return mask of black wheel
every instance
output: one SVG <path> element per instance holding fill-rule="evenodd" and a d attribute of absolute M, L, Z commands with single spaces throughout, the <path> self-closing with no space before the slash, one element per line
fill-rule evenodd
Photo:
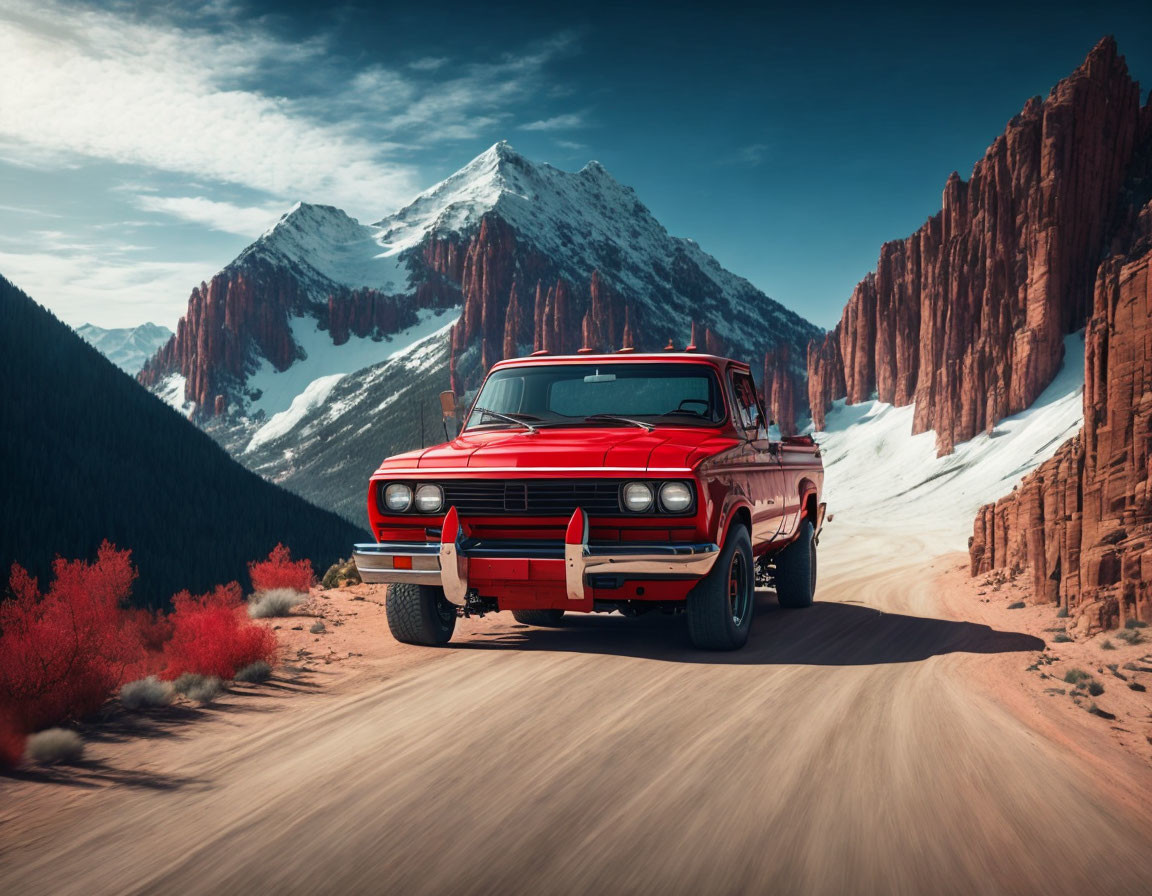
<path fill-rule="evenodd" d="M 806 519 L 801 522 L 799 536 L 775 557 L 775 581 L 778 600 L 782 608 L 804 608 L 812 605 L 815 590 L 817 573 L 817 549 L 812 521 Z"/>
<path fill-rule="evenodd" d="M 548 609 L 526 610 L 512 610 L 513 616 L 518 623 L 540 627 L 555 627 L 561 623 L 565 611 L 561 609 Z"/>
<path fill-rule="evenodd" d="M 436 586 L 412 584 L 391 584 L 388 589 L 386 599 L 386 613 L 391 634 L 400 642 L 429 646 L 440 646 L 447 643 L 453 634 L 456 620 L 456 608 L 446 598 L 442 588 Z"/>
<path fill-rule="evenodd" d="M 751 543 L 749 533 L 743 525 L 734 524 L 709 575 L 693 588 L 687 599 L 687 619 L 691 641 L 696 648 L 712 650 L 732 650 L 740 648 L 746 643 L 754 610 L 754 577 Z"/>

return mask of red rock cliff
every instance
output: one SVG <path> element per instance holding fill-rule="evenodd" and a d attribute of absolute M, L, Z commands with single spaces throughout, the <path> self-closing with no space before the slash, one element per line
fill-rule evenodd
<path fill-rule="evenodd" d="M 1055 87 L 1046 99 L 1032 98 L 989 148 L 966 183 L 955 172 L 944 187 L 942 209 L 911 237 L 883 246 L 876 270 L 857 285 L 836 328 L 808 349 L 808 396 L 817 429 L 832 399 L 846 396 L 853 404 L 875 396 L 896 406 L 915 402 L 914 433 L 935 429 L 940 453 L 994 425 L 997 420 L 1028 407 L 1055 375 L 1062 361 L 1062 337 L 1082 326 L 1091 306 L 1095 273 L 1140 128 L 1139 90 L 1110 37 L 1097 44 L 1082 66 Z"/>
<path fill-rule="evenodd" d="M 296 349 L 288 323 L 289 312 L 301 305 L 295 279 L 281 273 L 249 271 L 217 274 L 208 285 L 203 283 L 192 291 L 186 314 L 182 317 L 172 338 L 145 366 L 138 375 L 138 381 L 147 386 L 155 385 L 173 372 L 185 376 L 185 398 L 196 403 L 200 410 L 218 414 L 226 402 L 216 399 L 227 392 L 232 383 L 243 378 L 253 344 L 278 369 L 283 370 L 295 360 Z"/>
<path fill-rule="evenodd" d="M 1036 598 L 1067 608 L 1082 632 L 1115 626 L 1131 618 L 1152 619 L 1152 221 L 1152 201 L 1145 206 L 1133 230 L 1129 251 L 1112 255 L 1100 265 L 1096 278 L 1092 315 L 1086 328 L 1084 426 L 1080 434 L 1062 446 L 1054 457 L 1027 476 L 1011 494 L 980 510 L 969 546 L 972 575 L 1008 568 L 1029 575 Z M 1145 111 L 1147 125 L 1152 131 L 1152 109 Z"/>
<path fill-rule="evenodd" d="M 416 323 L 416 308 L 455 305 L 459 294 L 448 284 L 433 279 L 422 284 L 414 298 L 388 296 L 371 289 L 352 290 L 330 295 L 324 305 L 309 302 L 297 287 L 297 280 L 288 273 L 256 264 L 247 267 L 227 269 L 193 290 L 187 309 L 170 341 L 144 366 L 137 379 L 146 386 L 153 386 L 175 372 L 185 377 L 184 398 L 196 404 L 198 414 L 219 416 L 226 411 L 231 394 L 244 381 L 253 356 L 265 356 L 278 370 L 284 370 L 296 359 L 298 349 L 291 332 L 290 318 L 308 313 L 314 315 L 319 325 L 327 327 L 335 345 L 346 343 L 351 336 L 387 335 Z M 447 265 L 454 263 L 450 251 L 442 253 Z"/>

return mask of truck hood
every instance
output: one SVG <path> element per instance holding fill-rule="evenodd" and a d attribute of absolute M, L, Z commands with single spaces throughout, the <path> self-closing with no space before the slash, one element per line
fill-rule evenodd
<path fill-rule="evenodd" d="M 736 446 L 737 440 L 708 430 L 662 428 L 649 432 L 631 426 L 570 429 L 542 429 L 534 434 L 524 430 L 497 430 L 460 436 L 448 443 L 391 457 L 381 465 L 380 472 L 399 469 L 500 469 L 549 470 L 558 471 L 582 469 L 658 470 L 665 471 L 692 468 L 703 459 Z"/>

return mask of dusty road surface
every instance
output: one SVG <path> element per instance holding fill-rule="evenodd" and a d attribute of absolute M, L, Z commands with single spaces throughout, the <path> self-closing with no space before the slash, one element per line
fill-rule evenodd
<path fill-rule="evenodd" d="M 1015 714 L 971 673 L 1001 662 L 1017 667 L 1042 644 L 1035 637 L 942 618 L 915 541 L 884 539 L 832 527 L 822 543 L 820 602 L 809 611 L 782 611 L 764 594 L 748 649 L 724 656 L 693 651 L 679 619 L 594 617 L 551 630 L 462 621 L 453 648 L 431 652 L 399 673 L 371 675 L 230 722 L 226 734 L 206 733 L 163 748 L 163 776 L 89 788 L 43 785 L 43 796 L 8 813 L 0 806 L 0 892 L 9 893 L 652 893 L 1147 893 L 1152 886 L 1152 825 L 1147 814 L 1148 769 L 1119 766 L 1108 775 Z"/>

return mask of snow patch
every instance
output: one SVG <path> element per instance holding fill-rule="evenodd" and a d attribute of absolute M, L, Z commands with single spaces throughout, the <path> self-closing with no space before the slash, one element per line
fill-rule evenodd
<path fill-rule="evenodd" d="M 185 400 L 185 393 L 186 377 L 176 372 L 166 377 L 154 387 L 154 393 L 165 403 L 185 416 L 192 411 L 192 403 Z"/>
<path fill-rule="evenodd" d="M 813 434 L 821 447 L 825 468 L 824 496 L 830 513 L 854 528 L 878 523 L 888 532 L 914 534 L 935 554 L 965 549 L 978 508 L 1010 492 L 1024 475 L 1052 456 L 1083 425 L 1084 345 L 1082 332 L 1065 337 L 1064 364 L 1054 379 L 1029 409 L 998 422 L 994 429 L 957 446 L 951 455 L 936 458 L 935 431 L 911 435 L 914 406 L 897 407 L 877 401 L 848 406 L 840 399 L 826 416 L 826 430 Z"/>
<path fill-rule="evenodd" d="M 389 294 L 408 292 L 409 278 L 406 262 L 399 256 L 404 247 L 389 247 L 381 243 L 379 227 L 362 224 L 341 210 L 331 206 L 298 203 L 238 258 L 238 262 L 251 255 L 294 268 L 307 283 L 313 280 L 317 299 L 334 284 L 352 288 L 371 287 Z"/>
<path fill-rule="evenodd" d="M 293 398 L 291 404 L 287 410 L 274 414 L 269 421 L 256 432 L 245 449 L 245 453 L 251 452 L 265 443 L 286 434 L 298 424 L 310 410 L 324 403 L 335 386 L 346 374 L 336 373 L 315 379 L 298 395 Z"/>
<path fill-rule="evenodd" d="M 247 412 L 250 417 L 262 412 L 269 417 L 289 409 L 296 397 L 301 395 L 316 380 L 336 374 L 346 374 L 384 362 L 407 350 L 415 343 L 450 326 L 458 317 L 459 311 L 421 309 L 415 325 L 376 342 L 370 337 L 351 336 L 344 345 L 333 345 L 329 331 L 319 329 L 316 320 L 310 317 L 295 317 L 290 322 L 292 337 L 306 356 L 295 360 L 285 371 L 278 371 L 267 359 L 261 358 L 259 368 L 248 377 L 244 391 L 250 395 L 258 395 L 247 402 Z"/>
<path fill-rule="evenodd" d="M 336 385 L 347 375 L 401 357 L 409 357 L 420 367 L 428 353 L 428 347 L 444 337 L 458 318 L 458 312 L 421 310 L 418 323 L 380 342 L 353 336 L 343 345 L 334 347 L 327 332 L 319 329 L 312 318 L 296 318 L 291 323 L 293 338 L 308 356 L 296 361 L 285 371 L 278 371 L 266 360 L 262 360 L 260 369 L 248 379 L 246 391 L 253 394 L 259 389 L 261 394 L 247 405 L 249 416 L 261 412 L 271 416 L 251 437 L 243 453 L 249 453 L 289 433 L 309 416 L 309 412 L 324 406 Z M 339 402 L 326 410 L 329 416 L 340 413 Z"/>

